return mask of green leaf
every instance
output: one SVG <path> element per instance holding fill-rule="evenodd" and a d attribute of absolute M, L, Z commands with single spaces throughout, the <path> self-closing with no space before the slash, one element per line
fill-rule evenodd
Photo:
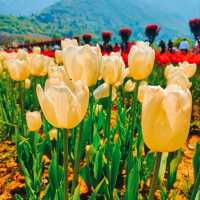
<path fill-rule="evenodd" d="M 196 180 L 197 175 L 200 168 L 200 141 L 198 144 L 197 142 L 195 153 L 193 158 L 193 162 L 194 174 L 194 180 Z"/>
<path fill-rule="evenodd" d="M 81 187 L 77 186 L 74 193 L 73 198 L 72 200 L 80 200 L 80 188 Z"/>
<path fill-rule="evenodd" d="M 182 159 L 183 154 L 182 150 L 177 150 L 179 151 L 175 152 L 175 154 L 172 159 L 169 166 L 169 172 L 167 180 L 167 185 L 168 189 L 171 189 L 176 179 L 176 177 L 178 166 L 180 163 Z"/>
<path fill-rule="evenodd" d="M 120 160 L 121 158 L 120 143 L 118 142 L 114 147 L 112 155 L 111 173 L 111 177 L 110 184 L 111 190 L 112 192 L 114 188 L 116 183 L 117 177 L 119 173 Z"/>
<path fill-rule="evenodd" d="M 90 200 L 96 200 L 96 197 L 103 184 L 105 181 L 105 176 L 97 186 L 94 191 L 91 195 L 89 199 Z"/>
<path fill-rule="evenodd" d="M 124 199 L 129 200 L 133 200 L 137 199 L 138 191 L 140 180 L 139 168 L 139 164 L 136 158 L 134 158 L 134 163 L 132 169 L 128 175 L 127 174 L 128 178 L 128 184 L 126 188 L 127 188 L 126 194 L 126 198 Z"/>
<path fill-rule="evenodd" d="M 103 152 L 101 148 L 100 148 L 96 155 L 94 165 L 94 176 L 96 179 L 100 178 L 103 166 Z"/>

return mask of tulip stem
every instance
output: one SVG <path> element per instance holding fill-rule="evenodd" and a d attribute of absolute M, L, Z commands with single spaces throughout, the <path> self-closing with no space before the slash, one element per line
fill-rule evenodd
<path fill-rule="evenodd" d="M 106 132 L 106 136 L 109 137 L 110 133 L 110 124 L 111 118 L 110 120 L 111 116 L 112 104 L 112 85 L 109 85 L 109 96 L 108 101 L 107 116 L 107 123 Z"/>
<path fill-rule="evenodd" d="M 24 123 L 25 125 L 24 118 L 25 111 L 24 106 L 24 97 L 25 99 L 24 90 L 24 86 L 23 81 L 18 83 L 20 84 L 19 90 L 20 88 L 19 94 L 20 92 L 20 99 L 21 113 L 21 118 L 22 128 L 21 126 L 22 130 L 22 135 L 24 135 L 24 131 L 25 133 L 24 128 Z"/>
<path fill-rule="evenodd" d="M 81 142 L 81 138 L 83 130 L 84 122 L 84 120 L 83 120 L 80 125 L 80 129 L 77 133 L 76 137 L 75 152 L 75 157 L 74 172 L 74 177 L 72 183 L 72 194 L 74 193 L 78 180 L 80 165 L 80 156 Z"/>
<path fill-rule="evenodd" d="M 64 132 L 63 150 L 64 148 L 64 200 L 68 200 L 68 135 L 70 130 L 67 130 L 65 134 Z"/>
<path fill-rule="evenodd" d="M 190 200 L 195 200 L 197 193 L 200 187 L 200 168 L 199 168 L 197 176 L 195 182 L 194 186 Z"/>
<path fill-rule="evenodd" d="M 157 184 L 159 171 L 160 166 L 161 162 L 162 154 L 161 152 L 157 152 L 156 155 L 155 166 L 154 164 L 153 178 L 152 178 L 150 190 L 148 200 L 154 200 L 154 195 Z"/>

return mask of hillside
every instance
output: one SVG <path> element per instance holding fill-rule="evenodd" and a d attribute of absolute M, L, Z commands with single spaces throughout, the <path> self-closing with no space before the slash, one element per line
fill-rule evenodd
<path fill-rule="evenodd" d="M 104 30 L 110 30 L 116 33 L 116 36 L 120 27 L 125 26 L 131 27 L 134 31 L 133 37 L 139 39 L 144 39 L 144 25 L 151 23 L 156 23 L 160 24 L 162 30 L 161 31 L 160 38 L 171 38 L 181 36 L 191 36 L 188 26 L 188 20 L 193 17 L 200 17 L 200 0 L 194 0 L 190 1 L 184 0 L 170 0 L 166 1 L 154 0 L 123 0 L 123 4 L 121 0 L 63 0 L 56 2 L 56 0 L 51 0 L 49 3 L 54 1 L 54 4 L 44 9 L 39 13 L 37 11 L 34 15 L 27 17 L 22 17 L 0 16 L 0 33 L 5 32 L 15 34 L 44 34 L 53 37 L 70 36 L 80 34 L 84 32 L 93 32 L 98 38 L 100 32 Z M 24 0 L 14 0 L 21 2 Z M 47 3 L 47 0 L 43 1 Z M 11 1 L 13 0 L 6 0 Z"/>

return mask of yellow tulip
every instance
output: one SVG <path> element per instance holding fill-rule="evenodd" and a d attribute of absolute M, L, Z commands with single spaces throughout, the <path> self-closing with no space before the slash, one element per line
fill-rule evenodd
<path fill-rule="evenodd" d="M 58 65 L 59 65 L 63 64 L 62 53 L 62 51 L 60 50 L 56 50 L 55 53 L 55 60 Z"/>
<path fill-rule="evenodd" d="M 36 46 L 35 47 L 34 46 L 32 50 L 33 54 L 41 54 L 41 48 Z"/>
<path fill-rule="evenodd" d="M 99 77 L 101 60 L 102 56 L 101 55 L 101 51 L 99 47 L 100 46 L 95 47 L 91 47 L 88 45 L 84 45 L 86 46 L 78 47 L 79 48 L 75 47 L 68 48 L 64 50 L 64 65 L 66 70 L 69 75 L 70 78 L 75 81 L 80 80 L 82 80 L 89 87 L 95 85 Z"/>
<path fill-rule="evenodd" d="M 187 138 L 189 132 L 190 122 L 192 107 L 192 97 L 190 92 L 188 89 L 184 90 L 177 85 L 170 85 L 165 89 L 163 89 L 159 86 L 143 86 L 143 95 L 138 95 L 141 97 L 142 105 L 142 129 L 144 141 L 147 146 L 153 151 L 158 152 L 171 152 L 181 148 L 184 144 Z"/>
<path fill-rule="evenodd" d="M 53 140 L 57 140 L 58 136 L 58 130 L 54 128 L 50 130 L 49 133 L 49 137 L 51 141 Z"/>
<path fill-rule="evenodd" d="M 24 83 L 25 89 L 29 89 L 31 86 L 31 80 L 27 78 L 26 80 L 25 78 L 25 85 Z"/>
<path fill-rule="evenodd" d="M 101 85 L 95 89 L 93 93 L 94 97 L 98 100 L 98 99 L 105 98 L 109 96 L 109 84 L 105 83 Z M 116 92 L 116 88 L 114 87 L 112 87 L 112 100 L 113 100 L 115 99 L 117 95 Z"/>
<path fill-rule="evenodd" d="M 87 87 L 80 81 L 72 82 L 68 85 L 64 82 L 57 79 L 58 80 L 56 84 L 51 84 L 43 90 L 40 85 L 37 85 L 37 86 L 36 90 L 40 105 L 43 112 L 47 120 L 54 126 L 58 128 L 64 128 L 69 129 L 73 128 L 81 122 L 85 115 L 87 110 L 89 99 L 89 92 L 88 87 Z"/>
<path fill-rule="evenodd" d="M 21 81 L 26 79 L 27 77 L 28 79 L 29 74 L 30 74 L 28 66 L 26 61 L 19 60 L 15 59 L 17 60 L 7 60 L 6 63 L 7 68 L 11 78 L 16 81 Z"/>
<path fill-rule="evenodd" d="M 114 54 L 114 53 L 109 56 L 107 55 L 103 56 L 102 61 L 101 70 L 101 74 L 103 79 L 107 84 L 114 85 L 119 85 L 123 83 L 123 80 L 125 76 L 125 65 L 123 61 L 122 57 L 117 54 Z"/>
<path fill-rule="evenodd" d="M 28 58 L 27 57 L 28 63 L 30 70 L 31 75 L 36 76 L 45 76 L 48 72 L 48 68 L 51 64 L 52 61 L 51 58 L 49 58 L 45 56 L 36 54 L 34 54 L 30 55 Z"/>
<path fill-rule="evenodd" d="M 3 71 L 3 65 L 1 61 L 0 62 L 0 75 Z"/>
<path fill-rule="evenodd" d="M 129 80 L 125 83 L 124 88 L 124 90 L 127 92 L 131 92 L 135 89 L 136 83 L 131 80 Z"/>
<path fill-rule="evenodd" d="M 191 78 L 195 73 L 197 68 L 196 64 L 189 64 L 188 62 L 184 62 L 182 63 L 178 63 L 180 64 L 176 67 L 171 64 L 166 67 L 165 70 L 164 74 L 167 80 L 168 78 L 169 80 L 169 78 L 172 74 L 179 73 L 184 73 L 187 78 Z"/>
<path fill-rule="evenodd" d="M 78 46 L 78 43 L 76 39 L 66 39 L 68 38 L 65 39 L 61 41 L 61 45 L 62 49 L 63 49 L 74 46 Z"/>
<path fill-rule="evenodd" d="M 180 63 L 179 64 L 180 69 L 184 72 L 187 77 L 190 78 L 193 76 L 194 76 L 195 73 L 197 68 L 196 64 L 191 64 L 185 61 L 186 62 Z"/>
<path fill-rule="evenodd" d="M 27 58 L 28 54 L 25 50 L 21 49 L 20 48 L 17 52 L 17 58 L 21 60 L 25 60 Z"/>
<path fill-rule="evenodd" d="M 142 80 L 146 78 L 151 74 L 154 64 L 155 57 L 155 53 L 154 49 L 150 47 L 148 43 L 142 42 L 138 42 L 136 45 L 132 46 L 132 47 L 128 56 L 129 75 L 130 76 L 136 80 Z"/>
<path fill-rule="evenodd" d="M 35 131 L 39 130 L 42 124 L 42 121 L 40 112 L 36 111 L 32 112 L 28 111 L 27 113 L 26 111 L 26 120 L 29 132 L 30 131 Z"/>

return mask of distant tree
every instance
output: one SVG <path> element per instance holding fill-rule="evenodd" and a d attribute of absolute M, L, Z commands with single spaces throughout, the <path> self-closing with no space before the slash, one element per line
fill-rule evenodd
<path fill-rule="evenodd" d="M 152 44 L 153 44 L 153 43 L 155 39 L 158 35 L 160 31 L 160 27 L 156 24 L 150 24 L 146 26 L 145 29 L 145 34 L 148 39 L 149 43 Z"/>
<path fill-rule="evenodd" d="M 195 19 L 191 19 L 189 22 L 190 29 L 194 36 L 197 41 L 199 39 L 200 41 L 200 18 L 193 18 Z"/>

